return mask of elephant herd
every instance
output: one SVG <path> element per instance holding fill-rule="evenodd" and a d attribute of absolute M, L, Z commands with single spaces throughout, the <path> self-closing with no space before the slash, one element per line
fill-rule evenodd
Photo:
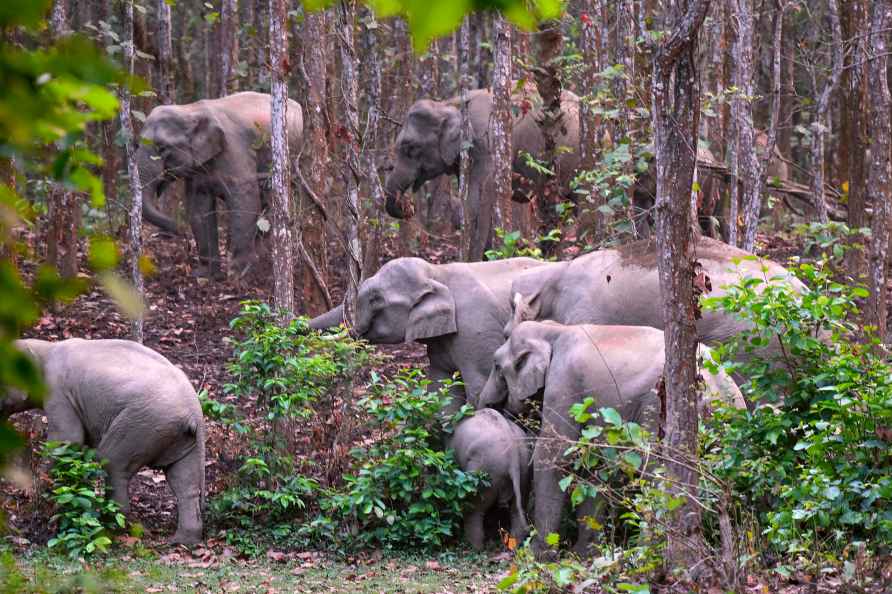
<path fill-rule="evenodd" d="M 353 334 L 374 343 L 420 342 L 426 346 L 432 383 L 460 372 L 464 389 L 452 387 L 454 410 L 467 402 L 479 411 L 459 424 L 450 445 L 462 467 L 483 470 L 491 476 L 491 487 L 478 498 L 465 520 L 465 536 L 475 548 L 483 545 L 482 515 L 496 502 L 513 500 L 511 525 L 516 539 L 527 535 L 526 509 L 528 485 L 532 480 L 537 549 L 544 549 L 544 537 L 558 529 L 566 497 L 560 487 L 560 458 L 568 443 L 578 438 L 582 429 L 569 413 L 570 406 L 592 396 L 598 406 L 614 407 L 625 420 L 637 422 L 654 433 L 658 427 L 660 406 L 655 389 L 665 364 L 662 309 L 654 243 L 643 240 L 617 249 L 596 251 L 565 262 L 543 262 L 525 258 L 476 263 L 432 264 L 417 258 L 396 258 L 359 286 Z M 723 294 L 728 286 L 748 277 L 786 281 L 797 292 L 804 287 L 782 267 L 710 238 L 699 238 L 694 255 L 711 282 L 713 296 Z M 727 340 L 747 328 L 746 322 L 724 311 L 705 311 L 696 323 L 702 355 L 709 351 L 707 345 Z M 701 369 L 705 388 L 700 405 L 704 406 L 717 398 L 737 406 L 746 405 L 732 378 Z M 530 437 L 498 409 L 517 416 L 537 399 L 542 398 L 540 434 Z M 338 325 L 343 318 L 340 306 L 310 321 L 312 328 L 321 329 Z M 588 539 L 582 522 L 578 545 L 583 548 Z M 769 351 L 779 347 L 771 342 L 762 348 Z"/>
<path fill-rule="evenodd" d="M 452 413 L 467 402 L 478 410 L 457 425 L 448 443 L 462 469 L 489 474 L 489 486 L 473 501 L 464 521 L 466 539 L 475 547 L 484 546 L 484 514 L 497 503 L 510 505 L 512 534 L 520 540 L 528 534 L 527 508 L 532 499 L 538 550 L 544 549 L 544 536 L 558 531 L 566 497 L 561 488 L 560 460 L 568 442 L 578 438 L 582 428 L 568 410 L 590 396 L 598 407 L 608 406 L 655 433 L 659 423 L 660 404 L 655 389 L 665 361 L 662 310 L 654 244 L 645 240 L 616 249 L 592 252 L 563 263 L 517 258 L 490 262 L 433 264 L 417 258 L 394 258 L 359 286 L 353 334 L 372 343 L 421 342 L 426 348 L 432 387 L 460 371 L 462 384 L 451 383 Z M 172 541 L 192 544 L 202 539 L 202 512 L 205 496 L 205 426 L 197 394 L 184 373 L 157 352 L 130 341 L 68 339 L 56 343 L 24 338 L 16 346 L 42 369 L 48 391 L 44 406 L 49 425 L 47 438 L 90 445 L 107 461 L 112 497 L 128 509 L 128 481 L 144 466 L 163 469 L 178 501 L 178 527 Z M 694 255 L 711 281 L 711 295 L 723 295 L 727 286 L 749 276 L 787 283 L 797 292 L 805 288 L 782 267 L 712 239 L 699 238 Z M 729 338 L 746 328 L 746 323 L 730 314 L 709 309 L 696 323 L 703 356 L 710 345 Z M 738 406 L 745 404 L 732 378 L 703 370 L 702 407 L 717 399 Z M 9 388 L 0 401 L 0 418 L 36 406 L 21 392 Z M 531 435 L 510 420 L 542 401 L 539 435 Z M 318 330 L 339 326 L 343 318 L 341 306 L 309 321 Z M 580 523 L 579 550 L 588 542 L 584 521 Z M 762 349 L 778 348 L 769 342 Z"/>

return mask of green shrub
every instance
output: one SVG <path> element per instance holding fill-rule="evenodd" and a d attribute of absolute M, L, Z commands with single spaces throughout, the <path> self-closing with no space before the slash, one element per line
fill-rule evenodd
<path fill-rule="evenodd" d="M 756 406 L 754 411 L 721 409 L 708 421 L 705 436 L 706 460 L 716 475 L 731 483 L 741 508 L 755 513 L 771 546 L 783 552 L 838 551 L 859 540 L 871 547 L 887 548 L 892 538 L 892 474 L 887 431 L 892 425 L 892 369 L 875 353 L 875 344 L 854 342 L 859 333 L 853 321 L 860 317 L 855 301 L 866 296 L 865 289 L 836 282 L 821 262 L 800 265 L 793 271 L 812 288 L 799 296 L 785 284 L 749 279 L 731 288 L 725 296 L 707 300 L 707 307 L 722 308 L 752 322 L 755 327 L 716 352 L 727 361 L 733 353 L 765 344 L 774 337 L 782 345 L 776 355 L 763 354 L 744 364 L 724 364 L 727 369 L 740 372 L 747 381 L 740 387 Z"/>
<path fill-rule="evenodd" d="M 415 369 L 402 372 L 389 383 L 373 372 L 369 395 L 358 402 L 371 419 L 371 423 L 382 437 L 368 446 L 353 450 L 357 463 L 356 472 L 346 478 L 346 488 L 326 500 L 322 506 L 331 516 L 348 525 L 355 544 L 367 545 L 376 544 L 391 548 L 435 548 L 456 537 L 467 502 L 484 480 L 480 476 L 462 471 L 449 451 L 444 451 L 444 444 L 453 424 L 470 410 L 467 405 L 450 419 L 443 412 L 450 399 L 448 382 L 437 391 L 428 391 L 430 382 Z"/>
<path fill-rule="evenodd" d="M 96 457 L 95 450 L 77 445 L 58 442 L 47 442 L 40 454 L 51 461 L 50 477 L 52 485 L 48 498 L 54 505 L 56 510 L 50 521 L 57 526 L 56 534 L 48 543 L 49 548 L 61 548 L 72 558 L 80 558 L 104 551 L 111 542 L 110 535 L 125 528 L 125 518 L 116 502 L 106 498 L 105 483 L 106 474 Z"/>
<path fill-rule="evenodd" d="M 303 452 L 296 451 L 295 438 L 298 433 L 312 434 L 322 457 L 331 458 L 339 427 L 332 423 L 328 413 L 338 407 L 339 419 L 349 415 L 342 408 L 353 400 L 353 383 L 362 368 L 381 360 L 366 344 L 343 336 L 323 336 L 309 328 L 305 318 L 297 318 L 282 326 L 267 304 L 249 301 L 242 304 L 242 312 L 230 325 L 242 336 L 234 344 L 234 357 L 228 368 L 234 379 L 223 391 L 246 405 L 252 400 L 258 418 L 247 418 L 246 407 L 215 401 L 204 394 L 200 397 L 205 414 L 228 425 L 247 437 L 246 455 L 231 485 L 209 502 L 210 516 L 226 530 L 224 537 L 247 554 L 262 553 L 262 536 L 280 540 L 294 534 L 296 526 L 295 519 L 304 514 L 309 502 L 324 491 L 318 479 L 307 475 L 312 466 Z"/>

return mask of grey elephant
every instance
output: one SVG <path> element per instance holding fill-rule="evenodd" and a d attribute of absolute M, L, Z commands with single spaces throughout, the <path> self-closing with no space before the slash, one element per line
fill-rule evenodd
<path fill-rule="evenodd" d="M 451 378 L 456 371 L 461 372 L 465 391 L 472 395 L 478 394 L 487 379 L 492 363 L 492 354 L 504 341 L 503 329 L 511 315 L 509 291 L 513 280 L 523 272 L 550 265 L 530 258 L 515 258 L 490 262 L 431 264 L 419 258 L 398 258 L 385 263 L 376 274 L 362 282 L 358 292 L 354 333 L 369 342 L 381 344 L 417 341 L 425 344 L 429 360 L 428 377 L 434 381 Z M 334 327 L 343 321 L 342 305 L 311 320 L 310 327 L 317 329 Z M 465 401 L 465 395 L 453 391 L 453 405 L 457 410 Z"/>
<path fill-rule="evenodd" d="M 531 476 L 531 449 L 526 435 L 522 429 L 495 410 L 485 408 L 475 412 L 473 416 L 460 421 L 448 443 L 453 450 L 459 466 L 467 472 L 483 471 L 489 479 L 489 485 L 479 493 L 464 516 L 464 534 L 469 543 L 478 551 L 484 546 L 484 518 L 487 512 L 498 504 L 508 506 L 511 511 L 511 534 L 518 542 L 522 542 L 528 534 L 528 526 L 524 509 Z"/>
<path fill-rule="evenodd" d="M 403 193 L 410 189 L 417 191 L 423 183 L 445 174 L 457 175 L 459 170 L 461 123 L 461 97 L 443 101 L 421 99 L 412 105 L 396 140 L 394 165 L 385 182 L 386 210 L 392 217 L 409 219 L 412 215 L 411 205 L 403 199 Z M 513 200 L 526 202 L 539 193 L 546 179 L 535 167 L 531 167 L 525 154 L 540 160 L 544 157 L 545 140 L 537 121 L 541 115 L 541 99 L 533 88 L 525 87 L 516 91 L 512 97 L 514 116 L 512 139 L 514 176 L 513 183 Z M 492 167 L 488 132 L 493 98 L 488 90 L 479 89 L 470 92 L 467 97 L 473 141 L 468 153 L 472 163 L 469 178 L 469 202 L 476 217 L 488 216 L 480 206 L 484 184 L 491 177 Z M 562 117 L 556 145 L 563 150 L 558 155 L 559 182 L 564 194 L 571 195 L 569 185 L 579 164 L 579 97 L 565 90 L 562 95 Z M 479 233 L 489 234 L 491 221 L 478 222 Z M 486 238 L 477 237 L 476 245 L 483 247 Z M 481 251 L 471 259 L 481 259 Z"/>
<path fill-rule="evenodd" d="M 578 440 L 582 428 L 569 413 L 570 407 L 590 396 L 594 398 L 595 408 L 610 407 L 619 412 L 623 420 L 636 422 L 655 434 L 659 425 L 660 402 L 655 389 L 663 373 L 665 358 L 665 343 L 662 331 L 649 327 L 590 325 L 567 326 L 551 322 L 523 322 L 514 328 L 509 338 L 495 353 L 493 368 L 478 402 L 480 407 L 502 406 L 515 415 L 522 413 L 531 399 L 542 392 L 541 428 L 533 453 L 536 550 L 545 551 L 543 540 L 549 533 L 557 533 L 566 497 L 559 484 L 562 477 L 561 458 L 569 443 Z M 744 406 L 742 395 L 734 382 L 724 372 L 714 375 L 701 368 L 705 386 L 701 401 L 703 405 L 717 398 L 739 407 Z M 591 539 L 582 522 L 576 550 L 582 553 Z M 708 352 L 701 345 L 701 354 Z"/>
<path fill-rule="evenodd" d="M 512 284 L 511 295 L 522 295 L 521 301 L 512 300 L 514 315 L 505 329 L 505 337 L 509 334 L 513 325 L 524 320 L 551 320 L 565 324 L 597 324 L 647 326 L 664 329 L 663 311 L 656 260 L 656 246 L 652 240 L 643 240 L 613 249 L 596 251 L 566 262 L 528 271 L 518 276 Z M 694 257 L 701 265 L 704 276 L 700 282 L 709 298 L 726 294 L 726 286 L 746 278 L 781 279 L 800 293 L 805 286 L 781 266 L 714 239 L 702 237 L 695 242 Z M 721 310 L 705 311 L 695 322 L 699 341 L 708 345 L 725 341 L 751 326 L 745 321 Z M 779 347 L 776 341 L 763 348 L 769 353 Z M 755 352 L 737 355 L 742 361 Z M 705 286 L 707 276 L 710 287 Z"/>
<path fill-rule="evenodd" d="M 184 373 L 155 351 L 131 341 L 70 339 L 57 342 L 27 339 L 16 341 L 16 348 L 30 356 L 41 369 L 48 389 L 44 407 L 48 421 L 48 439 L 87 445 L 96 449 L 100 458 L 105 459 L 112 496 L 126 513 L 129 509 L 128 483 L 142 467 L 162 468 L 177 499 L 178 525 L 171 542 L 192 544 L 202 540 L 202 514 L 205 496 L 205 428 L 201 407 L 195 391 Z M 11 390 L 0 404 L 0 419 L 35 406 L 24 393 Z"/>
<path fill-rule="evenodd" d="M 176 223 L 157 209 L 154 200 L 171 180 L 182 177 L 186 183 L 186 201 L 190 225 L 197 245 L 200 263 L 196 275 L 222 276 L 218 243 L 216 198 L 223 198 L 229 213 L 229 243 L 233 269 L 240 275 L 254 262 L 258 219 L 267 201 L 265 196 L 270 162 L 270 95 L 252 92 L 243 92 L 216 99 L 209 99 L 182 105 L 165 105 L 154 108 L 146 119 L 137 153 L 137 161 L 144 186 L 143 215 L 148 222 L 172 234 L 179 232 Z M 296 156 L 301 148 L 303 132 L 302 110 L 298 103 L 289 100 L 287 108 L 287 128 L 291 155 Z"/>

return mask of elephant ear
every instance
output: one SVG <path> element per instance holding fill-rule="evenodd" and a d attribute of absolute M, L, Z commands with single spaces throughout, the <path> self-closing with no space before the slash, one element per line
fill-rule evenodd
<path fill-rule="evenodd" d="M 460 150 L 461 120 L 461 113 L 457 108 L 449 107 L 441 123 L 440 134 L 440 149 L 441 157 L 448 167 L 456 164 L 459 158 Z"/>
<path fill-rule="evenodd" d="M 223 151 L 224 134 L 222 129 L 215 117 L 211 114 L 203 113 L 197 117 L 190 136 L 190 145 L 194 161 L 196 166 L 205 164 Z"/>
<path fill-rule="evenodd" d="M 457 332 L 455 303 L 450 289 L 446 285 L 434 280 L 429 280 L 424 288 L 416 298 L 410 310 L 406 332 L 406 341 L 415 341 L 421 339 L 432 338 Z"/>
<path fill-rule="evenodd" d="M 541 293 L 526 296 L 519 292 L 515 292 L 512 301 L 512 306 L 513 312 L 511 324 L 512 329 L 525 321 L 536 321 L 539 317 L 541 306 Z"/>
<path fill-rule="evenodd" d="M 552 349 L 550 343 L 544 340 L 536 339 L 526 341 L 525 347 L 514 360 L 515 372 L 506 376 L 510 393 L 513 398 L 519 400 L 529 398 L 545 387 L 546 376 L 551 359 Z"/>

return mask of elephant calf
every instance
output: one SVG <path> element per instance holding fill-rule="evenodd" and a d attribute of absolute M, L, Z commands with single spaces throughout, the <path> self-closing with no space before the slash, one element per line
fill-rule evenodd
<path fill-rule="evenodd" d="M 568 326 L 555 323 L 526 321 L 519 324 L 511 332 L 509 339 L 495 352 L 493 368 L 477 404 L 481 407 L 503 406 L 517 415 L 525 408 L 527 400 L 543 391 L 541 429 L 533 454 L 534 521 L 538 535 L 536 545 L 538 550 L 544 550 L 542 539 L 559 529 L 560 519 L 566 497 L 559 484 L 561 479 L 560 460 L 569 443 L 579 438 L 581 427 L 569 413 L 570 407 L 590 396 L 594 398 L 597 407 L 611 407 L 617 410 L 625 421 L 635 421 L 654 434 L 659 424 L 660 404 L 655 388 L 663 373 L 665 354 L 663 331 L 648 327 L 589 325 Z M 742 395 L 734 382 L 725 374 L 714 375 L 700 369 L 707 389 L 702 402 L 715 395 L 740 407 L 744 406 Z M 586 546 L 588 537 L 581 531 L 577 551 Z"/>
<path fill-rule="evenodd" d="M 177 499 L 178 509 L 178 526 L 172 542 L 190 544 L 198 542 L 202 539 L 202 512 L 205 494 L 205 429 L 201 407 L 195 391 L 184 373 L 157 352 L 131 341 L 70 339 L 54 343 L 41 340 L 28 339 L 16 341 L 17 348 L 31 356 L 42 370 L 48 389 L 44 407 L 48 421 L 48 439 L 87 445 L 96 449 L 99 456 L 107 461 L 106 469 L 113 498 L 125 512 L 129 510 L 128 484 L 133 475 L 144 466 L 163 469 Z M 34 407 L 22 392 L 13 390 L 0 404 L 0 418 Z"/>
<path fill-rule="evenodd" d="M 498 411 L 483 408 L 457 425 L 449 445 L 454 450 L 459 466 L 467 472 L 482 471 L 489 477 L 490 485 L 479 494 L 464 518 L 465 537 L 475 549 L 480 550 L 484 544 L 484 515 L 496 504 L 509 505 L 511 510 L 511 535 L 520 542 L 528 535 L 528 526 L 524 510 L 525 496 L 529 491 L 531 454 L 526 435 L 520 427 L 505 418 Z"/>

